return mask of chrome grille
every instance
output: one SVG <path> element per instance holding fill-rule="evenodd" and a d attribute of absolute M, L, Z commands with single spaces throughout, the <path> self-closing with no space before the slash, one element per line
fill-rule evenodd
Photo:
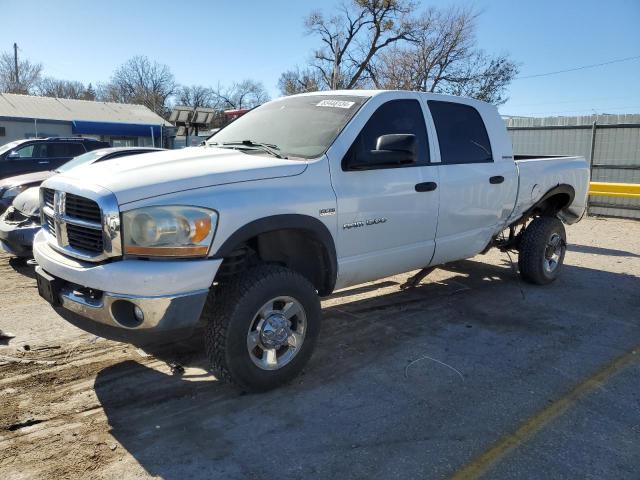
<path fill-rule="evenodd" d="M 48 231 L 55 239 L 56 236 L 55 226 L 54 223 L 53 218 L 47 215 L 45 215 L 45 224 Z"/>
<path fill-rule="evenodd" d="M 65 203 L 65 213 L 70 217 L 77 218 L 92 222 L 101 223 L 101 213 L 100 208 L 96 202 L 67 192 Z"/>
<path fill-rule="evenodd" d="M 77 188 L 64 183 L 61 190 L 53 179 L 49 179 L 46 186 L 41 189 L 41 221 L 49 245 L 59 251 L 72 257 L 94 262 L 121 255 L 119 209 L 114 195 L 110 192 L 99 190 L 83 189 L 82 193 L 86 192 L 86 196 L 75 193 L 67 192 L 67 187 L 73 191 Z"/>
<path fill-rule="evenodd" d="M 51 189 L 45 188 L 43 188 L 43 197 L 44 205 L 52 209 L 54 208 L 54 199 L 55 191 Z"/>
<path fill-rule="evenodd" d="M 66 226 L 66 232 L 69 245 L 74 248 L 97 253 L 101 253 L 103 250 L 103 239 L 102 230 L 98 230 L 67 223 Z"/>

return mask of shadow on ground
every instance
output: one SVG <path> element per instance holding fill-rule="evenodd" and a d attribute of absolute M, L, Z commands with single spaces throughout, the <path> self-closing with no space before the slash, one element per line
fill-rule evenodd
<path fill-rule="evenodd" d="M 102 370 L 95 380 L 95 390 L 107 416 L 113 437 L 151 474 L 166 479 L 199 478 L 361 478 L 418 478 L 429 472 L 431 478 L 446 477 L 536 411 L 565 394 L 574 385 L 640 338 L 639 321 L 633 313 L 640 311 L 637 277 L 565 265 L 562 278 L 552 286 L 536 287 L 520 284 L 508 262 L 498 266 L 467 260 L 444 267 L 455 275 L 443 282 L 426 282 L 418 288 L 385 294 L 324 309 L 323 329 L 318 349 L 306 371 L 291 384 L 266 394 L 247 395 L 209 378 L 166 375 L 130 360 Z M 632 468 L 637 459 L 633 450 L 601 451 L 598 442 L 591 442 L 589 453 L 606 468 Z M 540 470 L 581 477 L 585 465 L 573 465 L 571 453 L 558 457 L 551 467 L 540 453 Z M 631 432 L 630 445 L 640 444 L 640 432 Z M 377 288 L 393 286 L 386 282 L 379 283 Z"/>
<path fill-rule="evenodd" d="M 28 261 L 28 259 L 12 257 L 7 260 L 11 268 L 18 273 L 32 279 L 35 279 L 35 267 L 33 263 Z"/>
<path fill-rule="evenodd" d="M 571 251 L 582 253 L 601 255 L 605 256 L 624 257 L 629 257 L 640 258 L 640 255 L 633 252 L 626 251 L 601 247 L 581 245 L 577 244 L 569 244 L 567 248 Z"/>

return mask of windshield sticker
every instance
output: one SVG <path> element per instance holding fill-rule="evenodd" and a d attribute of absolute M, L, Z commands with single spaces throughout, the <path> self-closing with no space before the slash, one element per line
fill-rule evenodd
<path fill-rule="evenodd" d="M 352 107 L 356 103 L 351 101 L 333 100 L 322 100 L 315 106 L 320 107 L 330 107 L 348 109 Z"/>

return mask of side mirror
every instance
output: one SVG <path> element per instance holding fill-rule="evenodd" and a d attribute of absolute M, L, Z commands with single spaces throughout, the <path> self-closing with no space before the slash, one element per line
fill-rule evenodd
<path fill-rule="evenodd" d="M 416 136 L 412 134 L 391 134 L 378 137 L 376 144 L 376 150 L 388 150 L 409 152 L 414 160 L 415 161 L 417 146 Z"/>
<path fill-rule="evenodd" d="M 358 155 L 349 165 L 351 169 L 357 170 L 388 166 L 389 167 L 404 165 L 415 164 L 417 155 L 416 153 L 417 147 L 416 136 L 412 134 L 391 134 L 378 137 L 375 150 L 368 151 Z"/>
<path fill-rule="evenodd" d="M 6 158 L 9 160 L 13 160 L 21 158 L 20 157 L 19 153 L 15 151 L 11 151 L 7 156 Z"/>

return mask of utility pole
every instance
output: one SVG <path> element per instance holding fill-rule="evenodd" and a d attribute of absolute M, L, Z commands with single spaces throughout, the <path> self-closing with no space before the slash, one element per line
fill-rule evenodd
<path fill-rule="evenodd" d="M 14 46 L 14 62 L 15 76 L 15 80 L 16 86 L 19 85 L 19 80 L 18 59 L 18 48 L 17 43 L 14 43 L 13 48 Z"/>

